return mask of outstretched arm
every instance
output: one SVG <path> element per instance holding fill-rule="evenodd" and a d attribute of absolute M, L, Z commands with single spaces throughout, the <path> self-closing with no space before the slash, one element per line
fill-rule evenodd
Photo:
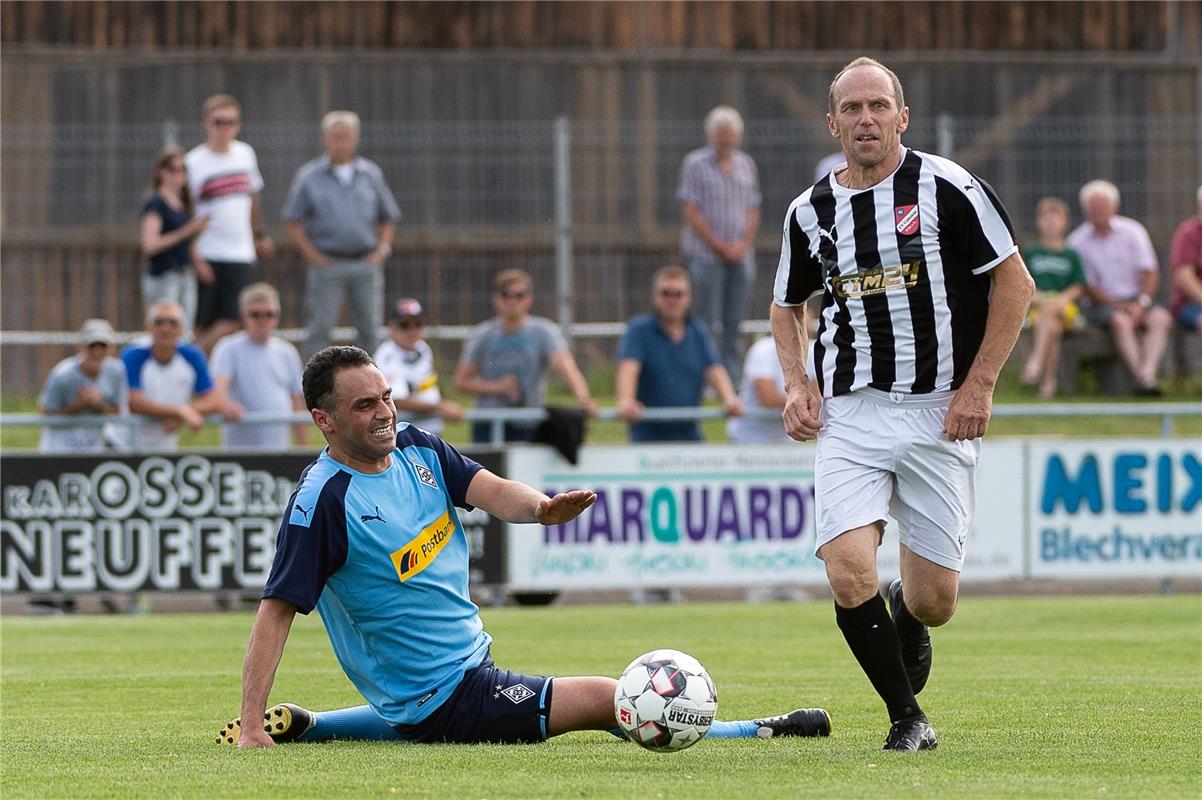
<path fill-rule="evenodd" d="M 510 523 L 526 523 L 537 522 L 544 525 L 556 525 L 573 519 L 593 504 L 597 496 L 592 491 L 578 490 L 556 494 L 553 498 L 521 482 L 504 479 L 485 469 L 481 469 L 472 479 L 465 497 L 469 504 L 483 509 L 492 515 Z"/>
<path fill-rule="evenodd" d="M 289 602 L 276 598 L 266 598 L 261 601 L 249 642 L 243 666 L 243 695 L 239 743 L 239 748 L 272 747 L 274 742 L 259 723 L 266 709 L 266 703 L 297 608 Z"/>

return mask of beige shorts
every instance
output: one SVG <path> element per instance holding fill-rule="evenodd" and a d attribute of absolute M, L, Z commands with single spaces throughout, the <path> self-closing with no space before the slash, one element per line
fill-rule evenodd
<path fill-rule="evenodd" d="M 816 550 L 845 532 L 883 521 L 890 515 L 898 522 L 899 541 L 914 553 L 944 567 L 959 571 L 964 561 L 965 542 L 971 528 L 975 499 L 975 469 L 980 455 L 980 439 L 954 442 L 942 434 L 943 421 L 954 392 L 912 396 L 865 389 L 824 401 L 820 417 L 823 424 L 818 436 L 815 468 Z"/>

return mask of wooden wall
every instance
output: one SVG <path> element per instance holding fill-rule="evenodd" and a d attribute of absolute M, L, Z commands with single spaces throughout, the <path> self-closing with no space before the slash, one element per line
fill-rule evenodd
<path fill-rule="evenodd" d="M 817 2 L 648 0 L 644 2 L 384 2 L 319 2 L 220 0 L 197 2 L 113 2 L 86 0 L 79 2 L 6 2 L 0 5 L 0 39 L 4 44 L 57 45 L 101 49 L 123 48 L 269 50 L 279 48 L 593 48 L 617 51 L 696 49 L 724 51 L 815 50 L 930 50 L 1093 51 L 1190 54 L 1202 53 L 1202 4 L 1193 0 L 1146 2 L 1009 2 L 931 1 Z"/>

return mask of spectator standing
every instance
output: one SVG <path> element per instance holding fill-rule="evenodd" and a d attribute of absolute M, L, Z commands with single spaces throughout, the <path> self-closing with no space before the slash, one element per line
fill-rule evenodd
<path fill-rule="evenodd" d="M 238 297 L 243 330 L 221 339 L 214 348 L 211 363 L 211 375 L 218 389 L 228 397 L 229 412 L 239 419 L 245 411 L 284 414 L 294 411 L 305 412 L 301 382 L 302 364 L 298 351 L 293 345 L 274 334 L 279 325 L 280 303 L 277 290 L 267 283 L 259 282 L 246 287 Z M 290 442 L 288 423 L 246 424 L 224 424 L 220 430 L 223 447 L 241 449 L 286 450 Z M 308 424 L 295 424 L 292 428 L 296 445 L 307 444 Z"/>
<path fill-rule="evenodd" d="M 143 309 L 161 299 L 174 300 L 184 309 L 186 328 L 190 328 L 197 314 L 197 279 L 192 266 L 191 241 L 208 227 L 209 217 L 196 213 L 188 181 L 185 151 L 177 147 L 168 147 L 161 151 L 155 164 L 151 184 L 142 211 L 140 226 L 140 244 L 146 267 L 142 277 Z"/>
<path fill-rule="evenodd" d="M 743 408 L 707 327 L 689 313 L 691 294 L 689 272 L 678 265 L 658 269 L 653 277 L 652 302 L 654 313 L 632 319 L 620 343 L 616 376 L 617 413 L 630 424 L 631 442 L 702 441 L 701 428 L 696 420 L 666 421 L 640 421 L 647 407 L 680 407 L 701 405 L 703 386 L 708 383 L 722 401 L 729 416 L 740 416 Z"/>
<path fill-rule="evenodd" d="M 743 369 L 740 397 L 746 412 L 744 416 L 732 418 L 727 423 L 727 432 L 731 441 L 737 443 L 786 443 L 792 441 L 785 432 L 779 414 L 785 405 L 784 375 L 778 358 L 774 337 L 768 336 L 757 341 L 748 349 Z M 776 415 L 769 418 L 758 416 L 758 412 L 775 411 Z"/>
<path fill-rule="evenodd" d="M 188 184 L 199 212 L 209 218 L 209 224 L 194 242 L 192 252 L 199 286 L 195 324 L 198 332 L 196 343 L 206 354 L 218 340 L 238 328 L 237 300 L 241 290 L 251 282 L 253 268 L 258 258 L 272 258 L 274 244 L 265 231 L 260 194 L 263 184 L 254 149 L 248 144 L 237 139 L 241 124 L 241 110 L 238 101 L 229 95 L 219 94 L 207 99 L 202 107 L 206 141 L 186 153 Z"/>
<path fill-rule="evenodd" d="M 1172 266 L 1173 289 L 1172 312 L 1180 327 L 1202 333 L 1202 185 L 1196 194 L 1197 214 L 1181 223 L 1173 236 L 1170 254 L 1170 262 Z"/>
<path fill-rule="evenodd" d="M 728 106 L 716 106 L 705 118 L 707 145 L 686 155 L 682 164 L 678 194 L 683 216 L 681 248 L 692 278 L 696 298 L 695 313 L 715 334 L 726 371 L 737 379 L 741 366 L 741 355 L 739 326 L 745 315 L 749 292 L 754 280 L 754 240 L 759 227 L 761 197 L 756 166 L 751 157 L 739 149 L 743 138 L 744 126 L 740 113 Z"/>
<path fill-rule="evenodd" d="M 1064 330 L 1079 326 L 1082 321 L 1077 301 L 1085 292 L 1086 279 L 1080 256 L 1065 243 L 1065 236 L 1069 227 L 1069 212 L 1067 204 L 1059 198 L 1045 197 L 1036 204 L 1036 224 L 1038 242 L 1023 249 L 1022 256 L 1033 278 L 1037 293 L 1027 317 L 1027 323 L 1035 328 L 1031 351 L 1021 371 L 1020 381 L 1028 385 L 1039 384 L 1038 394 L 1041 399 L 1049 399 L 1056 395 L 1061 343 Z"/>
<path fill-rule="evenodd" d="M 1162 393 L 1158 380 L 1172 322 L 1170 312 L 1154 303 L 1159 281 L 1157 258 L 1146 229 L 1139 222 L 1118 214 L 1120 195 L 1116 186 L 1108 181 L 1094 180 L 1085 184 L 1079 192 L 1079 201 L 1086 220 L 1068 237 L 1068 244 L 1078 252 L 1084 265 L 1087 282 L 1087 293 L 1091 301 L 1087 316 L 1092 323 L 1109 328 L 1120 355 L 1136 381 L 1135 394 L 1143 396 L 1158 396 Z"/>
<path fill-rule="evenodd" d="M 321 128 L 325 154 L 303 165 L 296 173 L 282 213 L 289 233 L 307 263 L 307 334 L 302 348 L 307 358 L 328 344 L 330 332 L 341 314 L 344 299 L 348 294 L 359 347 L 369 352 L 375 348 L 383 315 L 384 280 L 383 265 L 392 252 L 395 225 L 402 215 L 378 165 L 357 155 L 361 125 L 358 115 L 350 111 L 333 111 L 322 117 Z"/>
<path fill-rule="evenodd" d="M 76 354 L 61 361 L 51 370 L 39 399 L 39 413 L 48 416 L 71 415 L 116 415 L 124 412 L 127 400 L 125 371 L 121 361 L 111 355 L 115 334 L 110 324 L 105 319 L 88 319 L 80 329 Z M 98 452 L 121 441 L 109 425 L 72 427 L 46 426 L 41 430 L 40 449 L 43 453 Z"/>
<path fill-rule="evenodd" d="M 505 269 L 495 277 L 492 303 L 497 316 L 477 326 L 468 338 L 454 377 L 454 385 L 459 391 L 476 396 L 479 408 L 542 408 L 546 401 L 546 376 L 549 369 L 554 371 L 565 383 L 586 415 L 594 417 L 597 409 L 587 385 L 557 325 L 547 318 L 531 315 L 529 311 L 533 303 L 533 282 L 528 273 L 518 269 Z M 505 423 L 506 442 L 528 442 L 537 424 L 533 423 Z M 491 441 L 489 422 L 475 422 L 472 426 L 473 443 L 482 443 Z"/>
<path fill-rule="evenodd" d="M 392 399 L 400 419 L 435 434 L 442 434 L 444 420 L 457 421 L 463 418 L 463 409 L 458 403 L 442 398 L 429 344 L 424 340 L 425 320 L 420 302 L 413 298 L 401 298 L 391 309 L 388 322 L 389 338 L 382 342 L 372 357 L 392 389 Z"/>
<path fill-rule="evenodd" d="M 134 449 L 150 451 L 175 451 L 178 447 L 178 430 L 183 425 L 196 432 L 203 426 L 205 414 L 221 412 L 232 419 L 237 417 L 237 410 L 228 404 L 223 392 L 213 384 L 204 355 L 196 345 L 180 342 L 184 321 L 182 306 L 172 301 L 158 301 L 147 312 L 147 329 L 151 337 L 149 343 L 128 345 L 122 352 L 129 389 L 129 411 L 147 418 L 137 429 L 132 445 Z"/>

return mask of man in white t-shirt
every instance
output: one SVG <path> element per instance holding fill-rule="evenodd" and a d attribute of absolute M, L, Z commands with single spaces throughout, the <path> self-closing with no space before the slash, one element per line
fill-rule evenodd
<path fill-rule="evenodd" d="M 392 399 L 397 409 L 398 424 L 409 422 L 432 433 L 441 434 L 445 420 L 457 421 L 463 418 L 463 409 L 458 403 L 442 398 L 430 346 L 424 340 L 425 320 L 420 302 L 413 298 L 401 298 L 389 311 L 388 325 L 389 337 L 376 349 L 373 358 L 392 390 Z"/>
<path fill-rule="evenodd" d="M 212 377 L 217 387 L 228 394 L 229 402 L 239 417 L 244 411 L 284 414 L 294 411 L 306 412 L 301 383 L 302 365 L 299 353 L 293 345 L 274 334 L 278 326 L 280 311 L 279 295 L 275 288 L 260 281 L 247 287 L 239 295 L 239 307 L 244 330 L 223 338 L 214 347 L 211 363 Z M 223 446 L 234 449 L 284 450 L 289 447 L 289 423 L 241 424 L 222 425 L 221 436 Z M 298 423 L 293 428 L 296 445 L 307 444 L 308 423 Z"/>
<path fill-rule="evenodd" d="M 792 441 L 785 431 L 779 415 L 785 404 L 784 375 L 778 357 L 774 338 L 770 335 L 755 342 L 749 349 L 744 362 L 740 398 L 743 403 L 745 415 L 728 419 L 727 430 L 731 441 L 738 443 L 767 443 L 774 442 L 787 443 Z M 758 412 L 776 411 L 771 418 L 761 417 Z"/>
<path fill-rule="evenodd" d="M 192 250 L 198 283 L 196 344 L 207 353 L 220 338 L 238 329 L 238 295 L 252 281 L 252 268 L 258 257 L 269 258 L 274 254 L 273 244 L 264 227 L 260 198 L 263 182 L 253 147 L 236 139 L 240 129 L 241 117 L 239 101 L 228 95 L 214 95 L 204 102 L 203 113 L 206 141 L 189 151 L 186 157 L 189 186 L 199 213 L 209 216 L 209 226 L 194 241 Z"/>

